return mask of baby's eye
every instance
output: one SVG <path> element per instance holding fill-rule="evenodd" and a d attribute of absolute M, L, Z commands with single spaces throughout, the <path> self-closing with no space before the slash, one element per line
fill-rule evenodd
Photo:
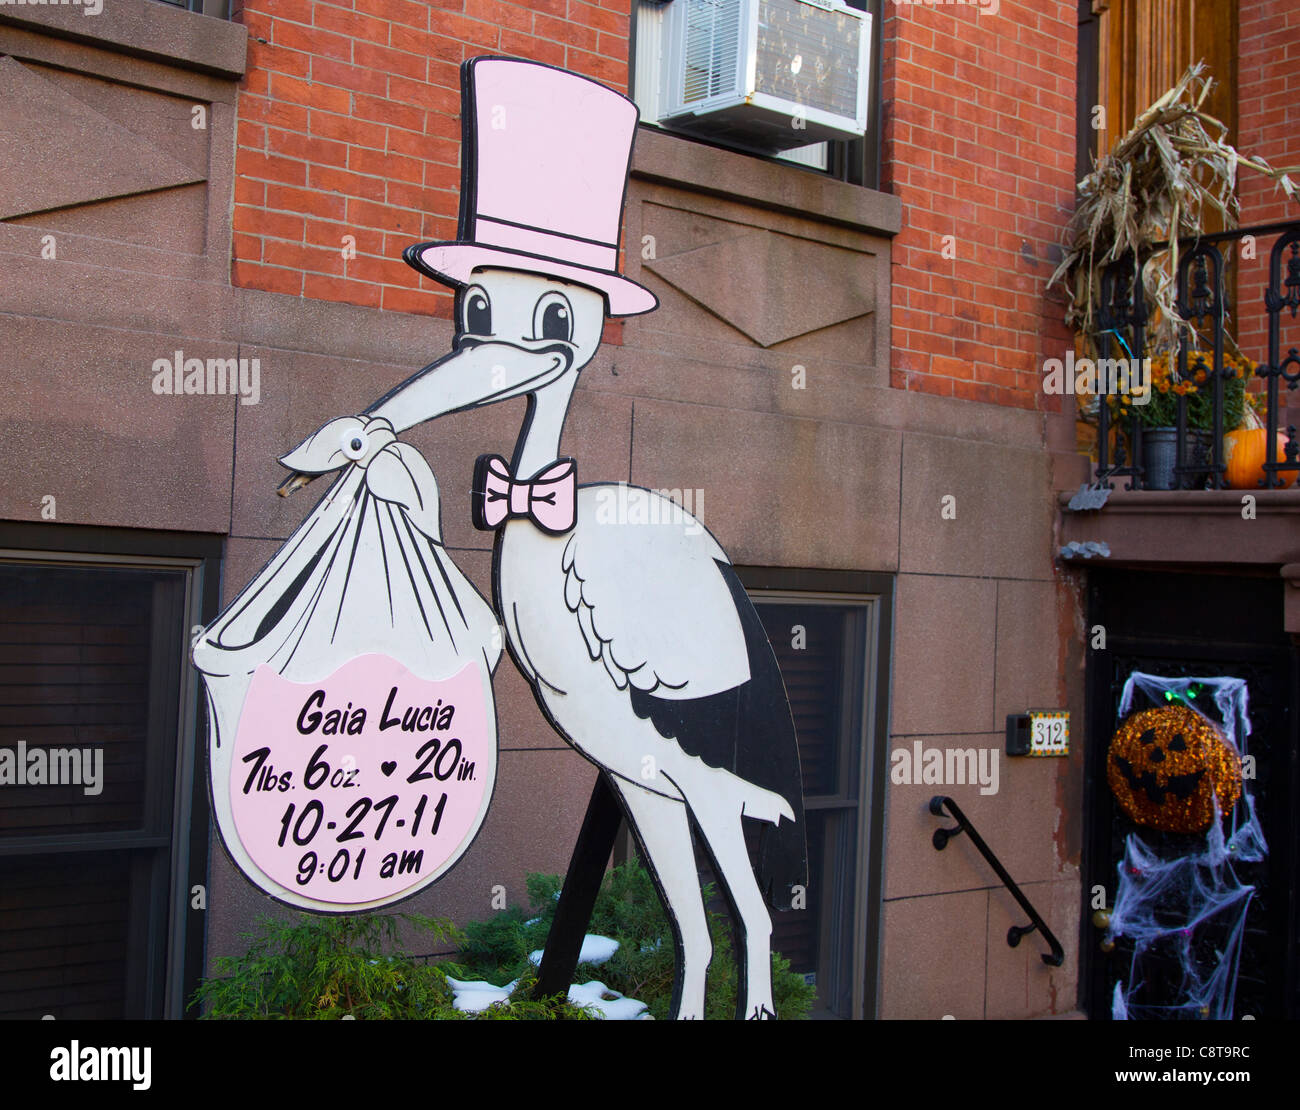
<path fill-rule="evenodd" d="M 351 460 L 356 461 L 364 456 L 368 443 L 368 437 L 362 429 L 343 433 L 340 443 L 340 447 L 345 456 Z"/>

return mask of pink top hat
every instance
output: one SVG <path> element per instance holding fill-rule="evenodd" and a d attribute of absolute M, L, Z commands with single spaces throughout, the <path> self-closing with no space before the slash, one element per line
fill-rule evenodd
<path fill-rule="evenodd" d="M 462 173 L 459 241 L 415 244 L 403 251 L 404 260 L 418 270 L 454 287 L 468 284 L 475 268 L 491 266 L 528 271 L 584 284 L 605 293 L 610 316 L 629 316 L 654 310 L 658 300 L 649 290 L 617 273 L 621 217 L 638 112 L 631 100 L 590 79 L 540 63 L 495 57 L 477 57 L 462 64 Z"/>

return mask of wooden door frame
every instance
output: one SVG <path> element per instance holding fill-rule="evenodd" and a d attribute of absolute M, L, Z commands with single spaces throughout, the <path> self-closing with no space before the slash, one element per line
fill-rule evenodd
<path fill-rule="evenodd" d="M 1099 882 L 1107 891 L 1108 904 L 1113 904 L 1115 878 L 1110 847 L 1113 802 L 1105 776 L 1105 752 L 1115 725 L 1110 678 L 1116 654 L 1162 655 L 1194 661 L 1203 658 L 1217 668 L 1230 669 L 1232 660 L 1275 665 L 1286 681 L 1282 685 L 1290 691 L 1288 748 L 1281 791 L 1289 798 L 1300 801 L 1300 645 L 1296 640 L 1241 644 L 1197 643 L 1184 639 L 1121 635 L 1108 628 L 1105 648 L 1089 652 L 1085 682 L 1087 729 L 1084 774 L 1084 818 L 1080 926 L 1079 1008 L 1093 1020 L 1109 1020 L 1111 1001 L 1106 989 L 1106 963 L 1098 948 L 1101 933 L 1092 922 L 1092 890 Z M 1269 1016 L 1293 1020 L 1300 1016 L 1300 837 L 1300 806 L 1285 807 L 1287 827 L 1265 829 L 1270 842 L 1270 896 L 1280 904 L 1288 935 L 1279 943 L 1284 962 L 1279 989 L 1281 1013 Z M 1105 580 L 1092 579 L 1087 586 L 1088 628 L 1102 624 L 1100 596 Z M 1288 874 L 1280 873 L 1289 864 Z"/>

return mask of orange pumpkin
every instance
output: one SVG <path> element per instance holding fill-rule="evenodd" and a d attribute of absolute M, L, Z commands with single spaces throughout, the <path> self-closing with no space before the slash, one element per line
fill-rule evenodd
<path fill-rule="evenodd" d="M 1229 488 L 1240 490 L 1257 490 L 1265 475 L 1263 467 L 1267 460 L 1267 432 L 1265 428 L 1244 428 L 1225 434 L 1224 439 L 1224 457 L 1226 465 L 1226 480 Z M 1287 436 L 1279 431 L 1277 435 L 1277 462 L 1286 462 L 1285 451 Z M 1284 488 L 1288 488 L 1295 482 L 1296 472 L 1278 472 L 1277 476 Z"/>
<path fill-rule="evenodd" d="M 1242 770 L 1239 756 L 1210 721 L 1186 705 L 1170 705 L 1140 711 L 1126 718 L 1112 739 L 1107 758 L 1107 781 L 1120 807 L 1138 824 L 1173 832 L 1194 833 L 1206 830 L 1213 820 L 1215 797 L 1221 814 L 1229 814 L 1242 793 Z"/>

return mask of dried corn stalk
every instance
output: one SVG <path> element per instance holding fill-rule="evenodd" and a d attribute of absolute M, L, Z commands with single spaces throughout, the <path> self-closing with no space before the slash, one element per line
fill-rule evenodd
<path fill-rule="evenodd" d="M 1171 246 L 1150 256 L 1142 275 L 1151 309 L 1149 333 L 1152 350 L 1175 350 L 1191 328 L 1177 313 L 1175 281 L 1178 267 L 1178 238 L 1200 236 L 1209 209 L 1221 213 L 1225 229 L 1236 228 L 1239 207 L 1236 195 L 1237 167 L 1244 166 L 1271 177 L 1290 199 L 1300 202 L 1300 191 L 1290 175 L 1300 169 L 1275 170 L 1262 159 L 1241 154 L 1226 141 L 1227 127 L 1201 109 L 1213 86 L 1202 62 L 1190 66 L 1177 83 L 1140 115 L 1130 131 L 1078 186 L 1079 202 L 1069 227 L 1070 245 L 1047 287 L 1062 283 L 1067 300 L 1066 323 L 1090 343 L 1096 331 L 1101 270 L 1131 252 L 1139 258 L 1152 244 L 1167 241 Z"/>

